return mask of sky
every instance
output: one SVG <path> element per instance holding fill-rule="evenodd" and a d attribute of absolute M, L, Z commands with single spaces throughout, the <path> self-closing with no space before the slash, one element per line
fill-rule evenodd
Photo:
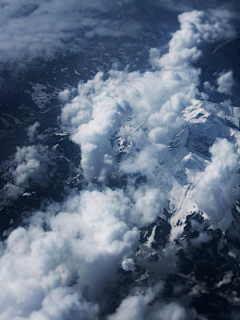
<path fill-rule="evenodd" d="M 239 4 L 235 1 L 169 1 L 153 0 L 149 2 L 128 0 L 50 1 L 11 1 L 0 1 L 0 67 L 3 72 L 2 87 L 5 81 L 11 82 L 11 78 L 4 78 L 4 72 L 15 72 L 27 77 L 29 70 L 39 63 L 88 52 L 90 43 L 97 48 L 101 41 L 144 45 L 148 54 L 144 65 L 139 68 L 134 65 L 112 64 L 83 80 L 80 75 L 76 85 L 58 87 L 56 92 L 58 114 L 53 125 L 42 131 L 49 111 L 44 109 L 46 116 L 25 125 L 23 132 L 25 140 L 3 164 L 5 184 L 1 193 L 2 206 L 10 207 L 22 199 L 33 198 L 39 188 L 46 189 L 58 176 L 59 161 L 68 162 L 68 182 L 76 176 L 81 180 L 81 188 L 69 188 L 66 183 L 61 201 L 42 197 L 40 205 L 22 214 L 19 224 L 5 229 L 0 246 L 0 320 L 85 320 L 96 319 L 119 320 L 173 320 L 208 319 L 194 308 L 192 301 L 204 291 L 195 278 L 189 282 L 173 281 L 171 298 L 166 298 L 169 276 L 179 277 L 182 272 L 180 260 L 181 252 L 191 260 L 194 254 L 212 243 L 216 235 L 235 234 L 239 230 L 233 211 L 239 198 L 239 148 L 240 144 L 238 100 L 239 72 L 223 62 L 217 71 L 204 65 L 210 51 L 235 41 L 239 36 Z M 70 156 L 67 160 L 58 144 L 49 145 L 48 141 L 54 134 L 62 139 L 68 137 L 68 146 L 73 143 L 80 159 L 76 165 Z M 169 226 L 169 234 L 165 245 L 155 248 L 157 230 L 160 221 Z M 214 288 L 222 287 L 232 275 L 224 268 Z M 152 43 L 162 29 L 166 35 L 152 46 L 146 44 L 146 38 Z M 218 255 L 222 258 L 221 248 L 228 240 L 219 237 Z M 134 262 L 135 266 L 123 271 L 124 260 Z M 185 234 L 190 222 L 190 230 L 197 235 L 186 240 Z M 232 320 L 237 319 L 239 313 L 234 308 L 228 313 Z M 229 247 L 226 255 L 234 257 L 237 264 L 236 251 Z M 236 307 L 237 293 L 226 298 Z M 149 34 L 150 26 L 160 28 L 153 36 Z M 141 241 L 144 229 L 148 235 L 146 242 Z M 201 218 L 189 221 L 196 212 Z M 139 59 L 132 46 L 132 57 Z M 158 21 L 153 26 L 150 17 Z M 170 217 L 163 213 L 168 210 Z M 153 264 L 153 256 L 158 257 Z M 204 77 L 207 68 L 208 78 Z M 18 104 L 23 103 L 20 96 Z"/>

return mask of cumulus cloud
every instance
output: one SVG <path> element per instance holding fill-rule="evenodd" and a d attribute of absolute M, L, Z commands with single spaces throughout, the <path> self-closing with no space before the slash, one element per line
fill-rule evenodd
<path fill-rule="evenodd" d="M 221 226 L 225 228 L 230 225 L 232 220 L 231 211 L 231 206 L 236 200 L 233 193 L 233 188 L 239 179 L 236 175 L 239 165 L 239 156 L 234 145 L 226 139 L 217 139 L 216 141 L 210 149 L 211 155 L 211 162 L 207 165 L 205 170 L 196 174 L 194 181 L 196 188 L 195 199 L 200 209 L 207 213 L 215 226 Z"/>
<path fill-rule="evenodd" d="M 59 93 L 59 100 L 63 102 L 67 102 L 69 99 L 71 94 L 71 90 L 67 89 L 65 89 Z"/>
<path fill-rule="evenodd" d="M 233 77 L 233 72 L 231 69 L 230 71 L 221 73 L 217 79 L 217 85 L 218 83 L 217 91 L 224 94 L 231 95 L 232 94 L 232 90 L 235 84 L 236 84 Z"/>
<path fill-rule="evenodd" d="M 209 81 L 205 81 L 203 85 L 204 85 L 204 89 L 208 92 L 213 92 L 215 89 L 216 88 L 212 85 L 211 84 Z"/>
<path fill-rule="evenodd" d="M 146 306 L 146 305 L 149 301 L 149 294 L 145 295 L 147 296 L 142 295 L 132 296 L 127 297 L 126 299 L 122 301 L 121 305 L 120 305 L 115 314 L 108 317 L 108 320 L 115 320 L 126 319 L 131 320 L 129 319 L 135 320 L 139 319 L 140 320 L 144 319 L 144 313 Z"/>
<path fill-rule="evenodd" d="M 37 315 L 41 319 L 77 319 L 81 314 L 84 319 L 95 319 L 94 314 L 98 312 L 97 301 L 103 302 L 103 292 L 110 289 L 123 257 L 127 257 L 132 254 L 139 238 L 139 232 L 133 224 L 127 223 L 130 212 L 128 202 L 123 199 L 123 192 L 108 190 L 102 192 L 94 191 L 85 191 L 81 194 L 69 199 L 60 209 L 56 204 L 49 207 L 47 214 L 39 212 L 31 219 L 31 223 L 28 229 L 19 228 L 12 232 L 7 241 L 5 250 L 0 261 L 2 289 L 0 298 L 2 314 L 2 319 L 36 319 Z M 40 224 L 47 226 L 50 231 L 44 231 Z M 95 304 L 88 302 L 82 298 L 82 294 Z"/>
<path fill-rule="evenodd" d="M 191 63 L 195 61 L 200 57 L 201 53 L 197 48 L 198 45 L 204 42 L 215 42 L 225 38 L 226 39 L 236 37 L 236 31 L 234 30 L 230 21 L 232 15 L 229 11 L 223 10 L 219 10 L 215 11 L 208 13 L 201 11 L 195 11 L 184 13 L 179 16 L 179 21 L 182 28 L 174 34 L 169 44 L 169 53 L 165 54 L 159 61 L 160 66 L 179 65 L 183 63 Z"/>
<path fill-rule="evenodd" d="M 13 160 L 11 161 L 11 165 L 10 172 L 13 180 L 12 183 L 5 186 L 4 195 L 8 198 L 16 199 L 19 195 L 23 193 L 26 188 L 29 187 L 29 183 L 33 181 L 42 185 L 46 185 L 48 181 L 48 169 L 52 162 L 54 155 L 53 151 L 48 150 L 45 146 L 39 144 L 30 146 L 18 147 Z M 28 137 L 32 139 L 38 126 L 38 122 L 37 122 L 28 129 Z"/>
<path fill-rule="evenodd" d="M 176 302 L 172 302 L 168 304 L 161 303 L 157 302 L 153 302 L 157 294 L 159 294 L 160 289 L 164 289 L 160 282 L 154 287 L 147 290 L 146 294 L 140 294 L 133 296 L 129 296 L 122 301 L 121 305 L 117 309 L 115 314 L 108 316 L 107 320 L 119 320 L 123 319 L 130 320 L 181 320 L 194 319 L 195 317 L 193 312 L 187 312 L 183 306 Z"/>
<path fill-rule="evenodd" d="M 127 319 L 138 320 L 145 319 L 146 315 L 145 309 L 146 309 L 148 304 L 152 302 L 157 294 L 163 290 L 163 285 L 162 283 L 158 283 L 155 287 L 151 288 L 148 289 L 145 295 L 141 294 L 134 296 L 129 296 L 125 299 L 123 300 L 121 304 L 116 311 L 116 313 L 108 317 L 108 320 L 119 320 L 124 318 Z"/>
<path fill-rule="evenodd" d="M 32 125 L 29 126 L 27 130 L 27 135 L 30 142 L 33 142 L 35 137 L 37 133 L 37 129 L 40 125 L 40 124 L 38 121 L 36 122 Z"/>
<path fill-rule="evenodd" d="M 33 146 L 18 148 L 17 149 L 13 163 L 17 168 L 12 172 L 14 179 L 15 184 L 18 186 L 22 186 L 26 184 L 31 178 L 44 181 L 46 177 L 44 177 L 46 173 L 47 169 L 46 167 L 49 160 L 47 156 L 46 150 L 44 146 L 40 145 L 36 146 Z"/>
<path fill-rule="evenodd" d="M 198 93 L 197 86 L 199 82 L 200 71 L 191 65 L 202 53 L 196 46 L 205 42 L 214 42 L 226 37 L 232 37 L 236 34 L 229 21 L 231 16 L 227 11 L 223 11 L 221 17 L 218 10 L 211 14 L 196 11 L 179 15 L 181 27 L 173 36 L 169 44 L 169 52 L 159 58 L 159 54 L 155 49 L 150 51 L 150 62 L 155 70 L 142 73 L 111 70 L 107 79 L 103 80 L 103 74 L 99 73 L 90 81 L 78 85 L 78 95 L 63 107 L 61 118 L 64 128 L 70 133 L 72 140 L 81 147 L 81 165 L 85 179 L 89 182 L 96 180 L 101 183 L 106 183 L 109 176 L 128 174 L 132 179 L 128 178 L 128 196 L 134 201 L 134 212 L 142 223 L 150 223 L 154 221 L 165 205 L 172 187 L 173 175 L 171 170 L 163 163 L 171 163 L 168 146 L 172 140 L 186 125 L 182 116 L 183 110 L 190 105 Z M 134 178 L 139 175 L 143 176 L 146 181 L 146 187 L 135 188 Z M 129 147 L 127 152 L 121 152 L 118 145 L 117 137 L 121 137 Z M 116 155 L 119 151 L 121 155 L 120 163 L 116 162 Z"/>
<path fill-rule="evenodd" d="M 110 140 L 114 136 L 120 136 L 135 148 L 135 145 L 141 146 L 139 153 L 132 152 L 130 158 L 121 161 L 121 171 L 130 172 L 153 171 L 159 161 L 159 154 L 164 153 L 164 145 L 168 144 L 171 138 L 183 124 L 181 116 L 181 112 L 188 103 L 195 97 L 199 71 L 191 67 L 185 68 L 174 68 L 170 70 L 163 70 L 141 74 L 140 72 L 127 73 L 123 71 L 110 71 L 108 80 L 103 81 L 102 73 L 98 73 L 94 79 L 78 86 L 78 95 L 64 107 L 61 116 L 64 127 L 71 135 L 73 141 L 81 146 L 82 160 L 82 166 L 86 180 L 97 178 L 102 181 L 115 167 L 114 151 Z M 150 159 L 154 164 L 148 166 L 145 161 Z M 130 117 L 131 121 L 125 122 Z"/>
<path fill-rule="evenodd" d="M 177 302 L 173 302 L 166 305 L 162 305 L 160 304 L 155 306 L 155 307 L 152 313 L 151 312 L 149 316 L 147 319 L 151 320 L 155 320 L 159 319 L 164 320 L 180 320 L 195 319 L 194 314 L 190 314 L 190 316 L 183 306 L 179 305 Z"/>

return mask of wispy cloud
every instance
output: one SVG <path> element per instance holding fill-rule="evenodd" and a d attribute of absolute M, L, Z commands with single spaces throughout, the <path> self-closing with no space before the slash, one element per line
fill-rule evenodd
<path fill-rule="evenodd" d="M 130 36 L 139 31 L 140 27 L 139 23 L 130 18 L 128 15 L 123 16 L 118 15 L 124 5 L 130 5 L 129 9 L 131 10 L 130 1 L 119 0 L 113 1 L 104 0 L 98 1 L 80 1 L 72 0 L 67 3 L 58 0 L 50 1 L 28 1 L 24 0 L 18 1 L 13 0 L 9 1 L 2 1 L 0 5 L 0 62 L 7 64 L 17 62 L 19 67 L 36 58 L 43 58 L 48 59 L 53 57 L 61 52 L 80 52 L 85 44 L 84 39 L 96 36 L 109 36 L 118 37 L 126 35 Z M 111 11 L 111 15 L 107 14 Z"/>

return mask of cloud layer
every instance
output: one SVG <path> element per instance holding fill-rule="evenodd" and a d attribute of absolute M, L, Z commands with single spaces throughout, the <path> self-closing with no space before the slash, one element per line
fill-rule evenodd
<path fill-rule="evenodd" d="M 232 94 L 232 90 L 233 88 L 236 84 L 233 77 L 233 72 L 231 69 L 230 71 L 221 73 L 217 79 L 217 85 L 218 83 L 217 91 L 224 94 L 231 95 Z"/>
<path fill-rule="evenodd" d="M 162 57 L 157 49 L 150 50 L 150 62 L 153 69 L 143 72 L 134 72 L 110 70 L 107 77 L 100 72 L 91 80 L 79 84 L 76 96 L 63 107 L 61 116 L 62 128 L 68 132 L 73 142 L 81 147 L 81 167 L 86 186 L 83 190 L 70 193 L 62 204 L 53 203 L 33 214 L 25 223 L 25 227 L 19 227 L 12 231 L 5 243 L 1 243 L 0 275 L 1 285 L 0 300 L 1 320 L 48 320 L 97 319 L 106 314 L 114 292 L 121 280 L 120 268 L 123 260 L 133 258 L 137 248 L 141 251 L 136 258 L 137 267 L 154 272 L 158 280 L 176 269 L 177 247 L 175 242 L 158 249 L 159 261 L 154 265 L 146 258 L 155 240 L 150 238 L 148 243 L 139 247 L 140 228 L 146 228 L 160 218 L 166 221 L 163 210 L 176 200 L 178 194 L 184 194 L 180 204 L 190 201 L 192 206 L 196 205 L 209 216 L 209 224 L 216 224 L 225 230 L 231 220 L 230 209 L 235 200 L 230 194 L 235 184 L 239 159 L 236 147 L 238 134 L 222 123 L 211 109 L 218 108 L 217 104 L 198 101 L 206 96 L 198 90 L 201 70 L 192 65 L 201 55 L 199 45 L 234 37 L 236 32 L 230 23 L 231 13 L 217 10 L 210 14 L 196 11 L 179 15 L 180 29 L 175 32 L 169 44 L 169 51 Z M 53 44 L 59 47 L 72 36 L 72 31 L 85 23 L 91 26 L 91 21 L 79 21 L 78 11 L 105 13 L 104 4 L 111 7 L 109 2 L 82 2 L 81 9 L 76 1 L 65 4 L 54 1 L 46 8 L 46 2 L 25 4 L 19 18 L 19 7 L 14 3 L 17 14 L 6 3 L 3 7 L 8 18 L 2 24 L 7 34 L 11 28 L 21 30 L 24 20 L 29 18 L 30 24 L 35 15 L 39 34 L 43 33 L 43 43 L 51 42 L 51 37 L 56 37 Z M 180 302 L 172 301 L 165 302 L 161 295 L 165 283 L 160 283 L 134 296 L 126 292 L 112 314 L 108 316 L 109 320 L 127 319 L 172 320 L 194 319 L 195 313 Z M 37 145 L 17 149 L 14 161 L 13 178 L 17 186 L 25 186 L 32 179 L 44 176 L 49 158 L 44 147 Z M 49 30 L 48 18 L 53 16 L 53 8 L 58 10 L 54 12 L 56 32 L 44 37 Z M 28 137 L 33 140 L 37 127 L 37 123 L 28 129 Z M 196 198 L 188 199 L 189 179 Z M 60 96 L 65 101 L 72 95 L 65 90 Z M 116 7 L 123 6 L 127 1 L 114 1 Z M 210 138 L 203 139 L 204 132 L 210 132 Z M 211 237 L 205 236 L 203 242 L 210 241 Z M 71 15 L 71 26 L 67 21 Z M 25 39 L 18 48 L 26 44 Z M 44 19 L 38 20 L 39 13 Z M 175 229 L 172 222 L 171 233 Z"/>
<path fill-rule="evenodd" d="M 18 67 L 23 63 L 32 61 L 35 58 L 43 58 L 47 59 L 52 58 L 60 52 L 78 52 L 83 50 L 84 40 L 96 35 L 103 36 L 112 36 L 116 37 L 134 34 L 139 30 L 139 24 L 126 16 L 123 18 L 117 18 L 106 17 L 107 12 L 111 12 L 111 15 L 115 15 L 124 5 L 128 5 L 131 1 L 120 0 L 112 1 L 105 0 L 97 1 L 93 0 L 89 1 L 82 1 L 72 0 L 66 3 L 57 0 L 51 1 L 44 0 L 30 1 L 23 0 L 19 1 L 12 0 L 8 1 L 2 1 L 0 5 L 0 56 L 1 54 L 0 62 L 7 63 L 19 62 Z"/>
<path fill-rule="evenodd" d="M 37 183 L 43 186 L 47 185 L 49 177 L 49 168 L 53 163 L 55 156 L 55 151 L 49 149 L 45 146 L 41 144 L 19 147 L 18 146 L 15 154 L 10 166 L 9 173 L 12 179 L 12 183 L 5 186 L 3 194 L 5 198 L 16 199 L 23 193 L 26 188 L 28 188 L 31 182 Z M 36 126 L 33 125 L 28 132 L 28 136 L 32 139 Z"/>
<path fill-rule="evenodd" d="M 211 155 L 211 161 L 203 172 L 197 173 L 195 179 L 194 177 L 196 188 L 196 202 L 200 209 L 208 213 L 213 223 L 217 226 L 221 225 L 225 228 L 229 226 L 232 220 L 231 210 L 231 206 L 236 200 L 232 190 L 237 184 L 238 179 L 237 179 L 236 175 L 239 165 L 239 156 L 234 145 L 225 139 L 217 139 L 216 141 L 210 149 Z"/>
<path fill-rule="evenodd" d="M 196 1 L 192 2 L 188 1 L 182 1 L 176 5 L 174 1 L 165 1 L 155 0 L 149 3 L 144 1 L 140 4 L 133 0 L 118 0 L 82 1 L 72 0 L 65 3 L 57 0 L 49 1 L 46 0 L 42 1 L 11 0 L 9 1 L 2 1 L 0 5 L 0 63 L 4 63 L 4 67 L 9 67 L 13 64 L 19 68 L 23 67 L 36 58 L 51 59 L 63 53 L 74 53 L 86 50 L 89 39 L 96 37 L 113 37 L 118 38 L 127 36 L 136 39 L 141 38 L 143 34 L 143 26 L 137 18 L 136 12 L 140 12 L 144 8 L 145 13 L 153 7 L 151 5 L 157 6 L 159 5 L 171 10 L 181 11 L 199 9 L 199 7 L 214 9 L 219 8 L 218 1 L 208 1 L 204 7 L 202 2 Z M 229 5 L 223 5 L 223 9 L 226 7 L 234 12 L 237 7 L 237 1 L 231 1 Z M 216 32 L 224 32 L 228 37 L 227 30 L 222 30 L 219 24 Z M 221 19 L 225 19 L 223 13 L 220 12 Z M 235 15 L 231 13 L 232 18 Z"/>
<path fill-rule="evenodd" d="M 178 1 L 174 0 L 151 0 L 151 2 L 155 5 L 169 9 L 175 11 L 180 12 L 196 10 L 200 10 L 215 9 L 220 8 L 225 9 L 240 9 L 239 4 L 237 0 L 226 1 L 226 0 L 221 1 L 215 0 L 204 1 L 198 0 L 182 0 Z"/>

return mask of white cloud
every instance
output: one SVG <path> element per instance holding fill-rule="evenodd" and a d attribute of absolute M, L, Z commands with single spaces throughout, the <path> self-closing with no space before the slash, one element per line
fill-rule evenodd
<path fill-rule="evenodd" d="M 184 320 L 189 319 L 188 315 L 186 311 L 182 306 L 175 302 L 172 302 L 166 305 L 161 305 L 161 303 L 158 307 L 156 306 L 154 311 L 152 312 L 148 318 L 150 320 L 159 320 L 157 319 L 164 320 Z M 192 314 L 190 319 L 194 319 L 195 318 Z"/>
<path fill-rule="evenodd" d="M 218 83 L 217 91 L 220 93 L 231 95 L 232 94 L 232 90 L 235 84 L 236 84 L 233 77 L 233 72 L 231 69 L 230 71 L 221 73 L 217 79 L 217 85 Z"/>
<path fill-rule="evenodd" d="M 129 320 L 180 320 L 195 319 L 194 312 L 186 312 L 185 308 L 176 302 L 172 302 L 168 304 L 161 303 L 157 302 L 153 302 L 156 295 L 163 290 L 163 285 L 160 283 L 153 288 L 149 288 L 145 294 L 140 294 L 133 296 L 129 296 L 122 301 L 121 305 L 117 309 L 115 314 L 108 316 L 107 320 L 120 320 L 124 319 Z"/>
<path fill-rule="evenodd" d="M 197 172 L 194 181 L 196 188 L 195 199 L 199 209 L 207 213 L 215 226 L 221 226 L 225 228 L 229 226 L 232 220 L 231 211 L 231 206 L 236 200 L 233 193 L 233 188 L 239 179 L 236 175 L 239 165 L 239 156 L 234 145 L 225 139 L 217 139 L 216 141 L 210 149 L 211 155 L 211 161 L 203 172 Z"/>
<path fill-rule="evenodd" d="M 209 81 L 205 81 L 203 85 L 204 85 L 204 89 L 208 92 L 213 92 L 215 89 L 216 88 L 212 85 L 211 84 Z"/>
<path fill-rule="evenodd" d="M 23 63 L 31 61 L 35 58 L 42 57 L 47 59 L 55 56 L 59 51 L 78 52 L 83 49 L 84 39 L 97 35 L 102 36 L 113 36 L 132 35 L 139 31 L 140 26 L 138 22 L 132 20 L 125 15 L 125 18 L 119 19 L 116 16 L 114 19 L 108 18 L 102 19 L 102 15 L 110 10 L 112 14 L 120 10 L 123 5 L 132 1 L 120 0 L 111 1 L 107 0 L 95 1 L 97 0 L 85 1 L 70 0 L 66 3 L 58 0 L 49 1 L 45 0 L 29 1 L 23 0 L 19 1 L 13 0 L 1 1 L 0 9 L 0 62 L 4 63 L 8 62 L 12 63 L 18 61 L 20 67 Z"/>
<path fill-rule="evenodd" d="M 178 16 L 182 27 L 173 36 L 169 44 L 169 52 L 158 59 L 158 53 L 155 49 L 150 51 L 150 61 L 155 71 L 148 71 L 144 73 L 134 72 L 110 71 L 108 80 L 103 80 L 103 73 L 98 73 L 93 80 L 78 85 L 78 95 L 63 108 L 62 115 L 62 122 L 64 126 L 70 133 L 73 141 L 80 145 L 82 158 L 81 163 L 85 179 L 89 182 L 95 179 L 102 183 L 107 181 L 107 177 L 112 173 L 116 175 L 123 174 L 133 175 L 128 180 L 127 194 L 133 201 L 133 217 L 138 217 L 138 226 L 153 222 L 160 213 L 168 199 L 175 173 L 170 169 L 176 165 L 170 155 L 167 147 L 171 141 L 186 125 L 182 116 L 183 110 L 190 105 L 198 92 L 196 88 L 199 82 L 200 71 L 190 65 L 201 53 L 196 46 L 204 42 L 214 42 L 226 37 L 233 37 L 235 32 L 230 23 L 231 14 L 226 11 L 215 11 L 210 14 L 195 11 Z M 115 160 L 115 153 L 118 149 L 116 137 L 120 137 L 130 146 L 128 152 L 124 152 L 119 165 Z M 146 181 L 144 187 L 134 187 L 134 175 L 143 175 Z M 185 157 L 187 153 L 180 154 L 176 156 Z M 214 182 L 209 188 L 214 188 Z M 194 133 L 197 134 L 197 125 Z M 228 128 L 224 131 L 227 135 Z M 234 199 L 229 199 L 229 204 Z M 179 52 L 184 52 L 180 56 Z"/>
<path fill-rule="evenodd" d="M 12 184 L 8 184 L 5 186 L 4 195 L 5 197 L 15 199 L 19 197 L 29 185 L 31 181 L 38 183 L 44 186 L 48 183 L 48 170 L 49 166 L 53 163 L 54 154 L 54 150 L 49 150 L 44 146 L 40 144 L 37 145 L 18 147 L 13 160 L 11 162 L 11 166 L 9 170 L 13 179 Z M 38 126 L 39 126 L 37 121 L 36 123 L 28 128 L 28 136 L 32 139 L 35 134 L 36 130 Z"/>
<path fill-rule="evenodd" d="M 143 320 L 144 318 L 145 298 L 144 296 L 140 295 L 136 296 L 131 296 L 125 299 L 121 304 L 114 315 L 108 317 L 108 320 L 120 320 L 124 318 L 124 319 L 128 320 L 132 319 L 133 320 Z"/>
<path fill-rule="evenodd" d="M 95 177 L 102 181 L 110 172 L 115 170 L 114 152 L 110 140 L 113 135 L 118 134 L 127 141 L 134 144 L 132 150 L 134 150 L 134 145 L 141 146 L 142 151 L 138 153 L 132 152 L 135 158 L 131 157 L 121 162 L 121 170 L 128 172 L 132 170 L 144 172 L 144 165 L 148 174 L 154 170 L 159 160 L 159 155 L 164 149 L 161 145 L 168 144 L 170 139 L 183 124 L 180 113 L 195 95 L 199 72 L 190 67 L 185 69 L 164 70 L 142 74 L 138 72 L 130 73 L 119 71 L 111 71 L 107 80 L 103 82 L 101 73 L 97 74 L 94 79 L 78 86 L 79 95 L 64 107 L 62 114 L 62 121 L 65 127 L 71 134 L 72 140 L 81 146 L 82 159 L 81 163 L 86 180 L 90 181 Z M 147 160 L 151 156 L 151 162 L 155 161 L 155 165 L 147 165 Z M 132 120 L 126 123 L 131 116 Z"/>
<path fill-rule="evenodd" d="M 140 294 L 133 296 L 129 296 L 123 300 L 121 304 L 116 311 L 116 313 L 107 317 L 108 320 L 120 320 L 124 318 L 124 319 L 129 320 L 136 320 L 147 319 L 146 317 L 146 313 L 147 305 L 152 302 L 157 294 L 163 290 L 163 283 L 159 283 L 152 288 L 148 288 L 148 289 L 145 295 L 141 294 Z"/>
<path fill-rule="evenodd" d="M 127 257 L 135 251 L 139 236 L 139 231 L 129 222 L 130 209 L 122 191 L 116 191 L 106 190 L 105 192 L 93 191 L 85 191 L 81 194 L 69 199 L 61 208 L 54 205 L 48 208 L 47 214 L 39 212 L 34 216 L 28 229 L 18 228 L 11 233 L 6 243 L 7 247 L 0 260 L 2 290 L 0 296 L 2 315 L 1 319 L 21 319 L 16 316 L 28 319 L 37 319 L 37 317 L 45 319 L 74 319 L 82 314 L 84 319 L 94 319 L 94 312 L 97 313 L 98 307 L 89 302 L 87 303 L 82 297 L 82 293 L 92 301 L 98 301 L 103 302 L 105 296 L 103 292 L 110 289 L 114 282 L 117 269 L 120 265 L 123 257 Z M 41 227 L 41 221 L 48 225 L 51 231 L 44 231 Z"/>
<path fill-rule="evenodd" d="M 37 133 L 37 129 L 40 125 L 40 124 L 38 121 L 36 122 L 32 125 L 29 126 L 27 130 L 27 132 L 28 138 L 30 142 L 33 142 L 35 137 Z"/>
<path fill-rule="evenodd" d="M 179 20 L 182 27 L 173 36 L 169 44 L 169 53 L 159 58 L 156 50 L 150 51 L 150 60 L 155 70 L 142 73 L 110 70 L 108 79 L 103 80 L 103 73 L 98 73 L 93 80 L 78 85 L 78 95 L 63 108 L 61 119 L 64 127 L 71 135 L 72 140 L 81 147 L 81 165 L 86 182 L 90 182 L 95 179 L 104 185 L 111 174 L 118 175 L 129 174 L 126 193 L 133 201 L 133 217 L 138 217 L 137 221 L 138 226 L 153 222 L 166 204 L 175 174 L 173 169 L 176 164 L 169 153 L 168 146 L 173 138 L 179 134 L 186 124 L 182 116 L 183 110 L 190 105 L 198 93 L 197 86 L 199 82 L 200 71 L 190 65 L 201 53 L 196 46 L 204 42 L 214 42 L 226 37 L 234 36 L 235 32 L 228 20 L 232 17 L 224 10 L 220 19 L 219 10 L 210 14 L 195 11 L 180 15 Z M 123 153 L 120 164 L 115 161 L 116 151 L 118 152 L 117 137 L 121 137 L 129 146 L 128 152 Z M 144 187 L 135 187 L 134 176 L 141 175 L 146 181 Z"/>
<path fill-rule="evenodd" d="M 45 181 L 46 179 L 47 168 L 49 160 L 47 154 L 46 147 L 40 145 L 36 145 L 38 146 L 33 146 L 18 148 L 14 159 L 13 164 L 15 168 L 12 172 L 13 178 L 14 176 L 14 181 L 17 186 L 25 186 L 28 182 L 29 179 L 35 179 L 41 181 L 41 180 Z"/>
<path fill-rule="evenodd" d="M 229 11 L 223 10 L 216 10 L 209 13 L 201 11 L 195 11 L 184 13 L 179 16 L 179 21 L 181 25 L 181 29 L 174 34 L 169 44 L 169 53 L 165 54 L 159 61 L 160 66 L 179 65 L 196 61 L 202 53 L 195 47 L 204 42 L 214 42 L 223 39 L 233 38 L 236 34 L 236 32 L 232 27 L 230 20 L 232 15 Z"/>
<path fill-rule="evenodd" d="M 67 89 L 65 89 L 59 93 L 59 97 L 60 101 L 64 102 L 66 103 L 69 99 L 71 94 L 71 90 Z"/>

